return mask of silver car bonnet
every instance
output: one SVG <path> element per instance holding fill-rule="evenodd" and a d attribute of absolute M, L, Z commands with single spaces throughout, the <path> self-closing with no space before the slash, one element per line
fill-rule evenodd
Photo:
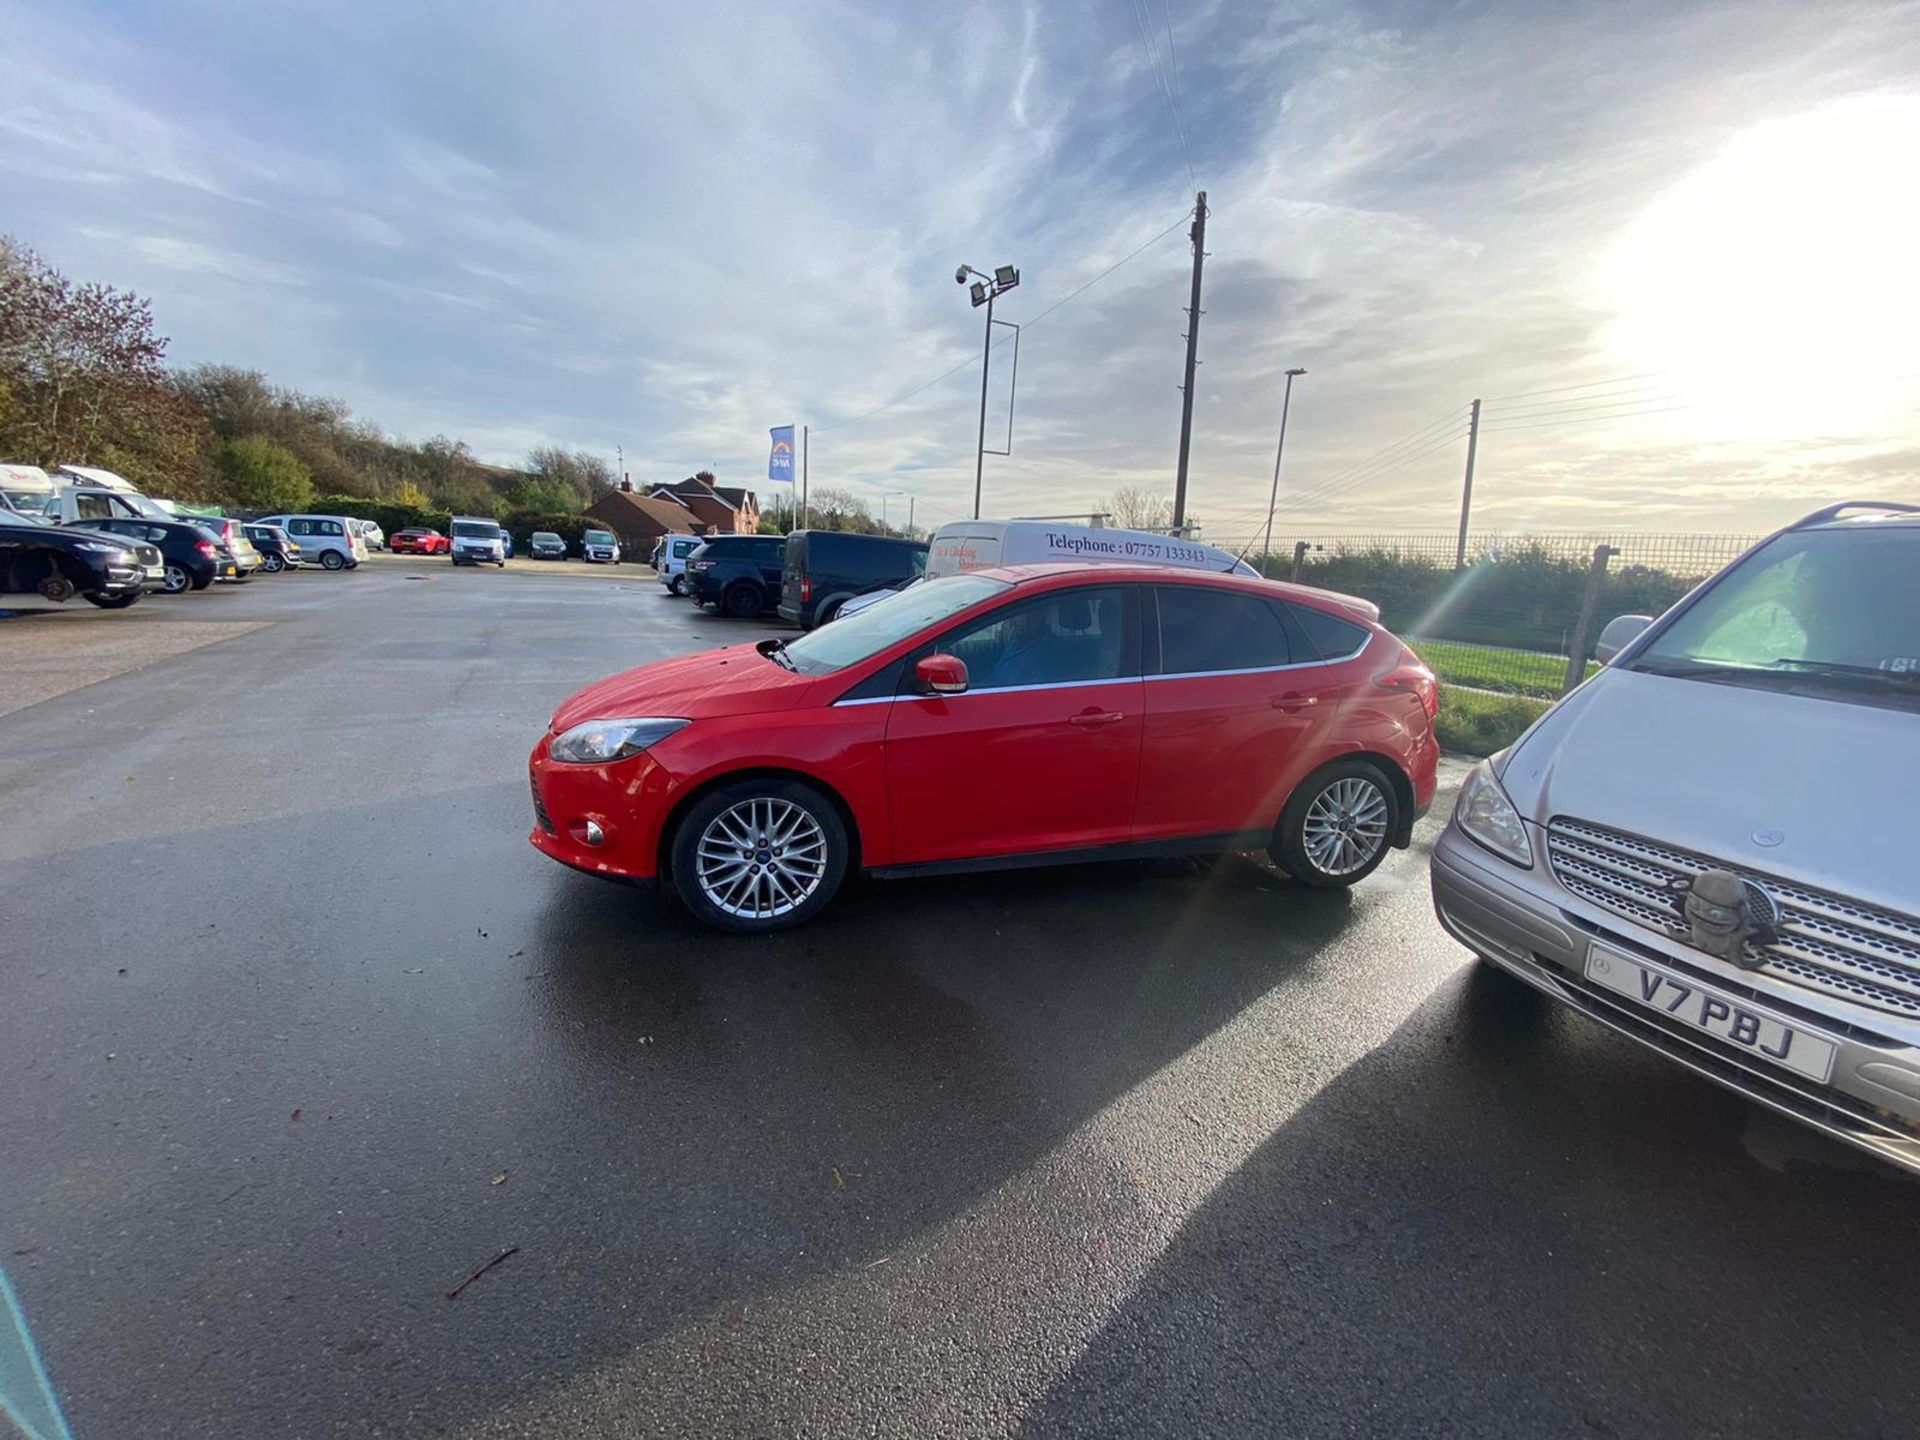
<path fill-rule="evenodd" d="M 1582 819 L 1910 915 L 1920 914 L 1920 870 L 1912 831 L 1920 812 L 1920 713 L 1607 668 L 1546 717 L 1508 757 L 1501 780 L 1521 816 L 1542 826 L 1556 815 Z M 1535 833 L 1536 863 L 1544 863 Z"/>

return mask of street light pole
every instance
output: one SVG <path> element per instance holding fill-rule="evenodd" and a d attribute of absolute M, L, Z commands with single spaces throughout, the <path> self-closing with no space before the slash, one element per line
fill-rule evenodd
<path fill-rule="evenodd" d="M 984 430 L 987 410 L 993 317 L 994 291 L 989 287 L 985 308 L 986 319 L 976 456 L 976 485 L 972 518 L 979 519 L 981 506 L 984 458 Z"/>
<path fill-rule="evenodd" d="M 993 304 L 999 294 L 1016 287 L 1020 281 L 1019 271 L 1014 266 L 1000 266 L 991 275 L 964 264 L 956 269 L 954 280 L 964 286 L 970 285 L 970 297 L 974 306 L 986 308 L 979 417 L 976 451 L 976 481 L 973 518 L 979 518 L 981 504 L 984 460 L 984 434 L 987 410 L 993 324 Z"/>
<path fill-rule="evenodd" d="M 1291 390 L 1294 379 L 1307 373 L 1304 368 L 1291 368 L 1286 371 L 1286 383 L 1283 399 L 1283 407 L 1270 498 L 1270 502 L 1262 548 L 1262 568 L 1264 573 L 1270 554 L 1271 533 L 1274 514 L 1277 504 L 1277 488 L 1289 412 Z"/>
<path fill-rule="evenodd" d="M 903 489 L 889 492 L 882 492 L 882 527 L 884 531 L 887 526 L 887 503 L 889 499 L 907 494 Z"/>

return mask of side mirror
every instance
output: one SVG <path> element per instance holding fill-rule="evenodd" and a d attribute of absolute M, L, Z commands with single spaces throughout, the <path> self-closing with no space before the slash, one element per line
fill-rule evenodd
<path fill-rule="evenodd" d="M 1623 615 L 1611 620 L 1602 631 L 1595 646 L 1595 658 L 1603 664 L 1611 663 L 1616 656 L 1642 634 L 1653 622 L 1653 617 L 1642 615 Z"/>
<path fill-rule="evenodd" d="M 917 679 L 929 693 L 937 695 L 960 694 L 968 690 L 969 680 L 966 664 L 958 657 L 946 654 L 932 654 L 916 662 L 915 671 Z"/>

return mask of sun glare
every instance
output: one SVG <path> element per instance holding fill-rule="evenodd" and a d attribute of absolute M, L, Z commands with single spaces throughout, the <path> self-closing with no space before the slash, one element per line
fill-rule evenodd
<path fill-rule="evenodd" d="M 1662 388 L 1691 408 L 1670 415 L 1677 429 L 1730 439 L 1899 434 L 1920 427 L 1914 404 L 1920 392 L 1920 95 L 1855 98 L 1757 125 L 1736 138 L 1720 155 L 1667 190 L 1634 220 L 1599 268 L 1602 301 L 1617 313 L 1606 338 L 1625 369 L 1659 373 Z"/>

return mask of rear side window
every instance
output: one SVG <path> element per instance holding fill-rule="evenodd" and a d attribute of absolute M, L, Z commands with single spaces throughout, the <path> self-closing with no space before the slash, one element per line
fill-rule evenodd
<path fill-rule="evenodd" d="M 345 533 L 340 521 L 329 520 L 317 521 L 318 533 L 329 536 L 341 536 Z"/>
<path fill-rule="evenodd" d="M 1157 586 L 1162 674 L 1187 674 L 1247 670 L 1284 665 L 1293 659 L 1285 626 L 1268 601 L 1259 596 L 1195 586 Z"/>
<path fill-rule="evenodd" d="M 1347 659 L 1357 654 L 1367 640 L 1369 632 L 1356 624 L 1341 620 L 1313 607 L 1295 604 L 1288 607 L 1289 613 L 1318 652 L 1318 658 L 1331 661 Z"/>
<path fill-rule="evenodd" d="M 297 536 L 310 536 L 315 533 L 313 521 L 303 518 L 294 518 L 289 521 L 287 527 L 289 534 Z"/>

